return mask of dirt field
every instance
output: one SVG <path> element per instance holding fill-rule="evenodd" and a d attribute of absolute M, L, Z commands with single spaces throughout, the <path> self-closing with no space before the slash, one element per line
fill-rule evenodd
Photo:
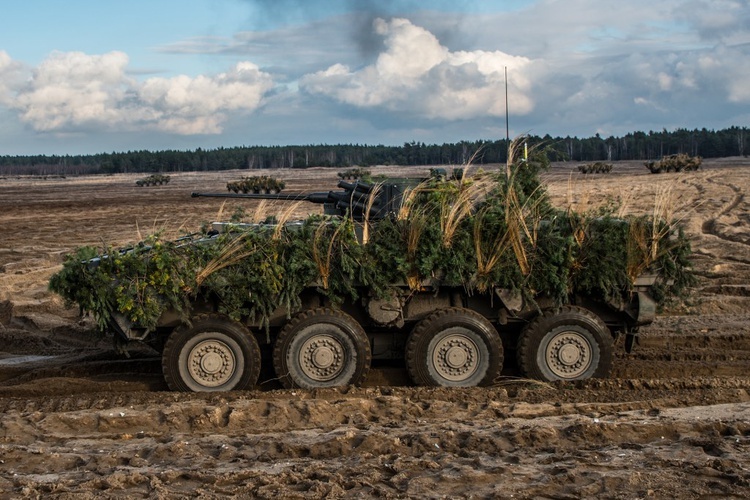
<path fill-rule="evenodd" d="M 616 196 L 630 212 L 649 212 L 656 196 L 671 193 L 676 213 L 692 237 L 700 283 L 691 304 L 666 312 L 642 332 L 640 344 L 630 356 L 618 349 L 613 378 L 573 384 L 539 384 L 511 377 L 494 388 L 455 390 L 410 387 L 401 366 L 375 368 L 364 387 L 339 390 L 283 390 L 268 380 L 255 390 L 217 395 L 169 393 L 161 377 L 160 364 L 148 351 L 134 351 L 129 359 L 115 353 L 110 339 L 98 337 L 90 319 L 82 319 L 47 291 L 47 279 L 58 269 L 65 253 L 82 244 L 125 244 L 156 230 L 196 229 L 205 222 L 228 217 L 242 204 L 252 214 L 255 204 L 228 201 L 220 215 L 221 200 L 188 197 L 193 190 L 225 192 L 225 184 L 247 172 L 175 173 L 168 185 L 138 188 L 138 174 L 79 178 L 4 178 L 0 171 L 0 219 L 3 230 L 0 259 L 0 498 L 27 497 L 63 498 L 221 496 L 296 498 L 360 497 L 475 498 L 677 498 L 750 496 L 750 199 L 750 160 L 738 158 L 704 162 L 701 172 L 651 175 L 641 163 L 616 163 L 612 174 L 579 175 L 574 164 L 555 164 L 545 176 L 555 204 L 587 209 Z M 287 181 L 287 191 L 323 189 L 335 182 L 336 169 L 272 172 Z"/>

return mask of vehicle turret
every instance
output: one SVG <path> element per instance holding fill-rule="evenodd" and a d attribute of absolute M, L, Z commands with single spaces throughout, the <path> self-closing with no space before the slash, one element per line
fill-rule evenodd
<path fill-rule="evenodd" d="M 361 221 L 365 219 L 374 220 L 381 219 L 397 212 L 406 189 L 413 188 L 425 179 L 388 179 L 380 183 L 368 183 L 358 180 L 350 183 L 343 180 L 339 181 L 337 186 L 341 191 L 328 191 L 305 193 L 209 193 L 193 192 L 191 197 L 207 197 L 245 199 L 290 201 L 302 201 L 324 205 L 324 214 L 345 216 L 349 215 L 355 220 Z"/>

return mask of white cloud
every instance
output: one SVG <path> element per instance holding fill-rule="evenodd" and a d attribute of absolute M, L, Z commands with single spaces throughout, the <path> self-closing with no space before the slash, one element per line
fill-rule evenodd
<path fill-rule="evenodd" d="M 200 76 L 192 78 L 183 75 L 172 78 L 150 78 L 140 88 L 138 94 L 141 101 L 156 115 L 162 129 L 167 131 L 184 134 L 211 133 L 220 133 L 222 129 L 221 124 L 226 118 L 226 113 L 236 111 L 253 111 L 259 107 L 264 94 L 272 88 L 271 78 L 252 63 L 242 61 L 228 72 L 212 77 Z"/>
<path fill-rule="evenodd" d="M 77 126 L 98 123 L 107 123 L 118 120 L 118 110 L 117 103 L 122 100 L 128 82 L 124 75 L 124 69 L 128 62 L 127 56 L 119 51 L 99 56 L 91 56 L 78 52 L 65 53 L 55 52 L 37 67 L 29 83 L 19 90 L 13 106 L 19 111 L 21 119 L 39 131 L 51 131 L 65 128 L 69 125 Z"/>
<path fill-rule="evenodd" d="M 346 104 L 362 108 L 382 107 L 392 112 L 407 113 L 416 118 L 457 120 L 488 116 L 500 116 L 504 114 L 505 66 L 513 76 L 510 82 L 509 96 L 512 112 L 523 115 L 533 109 L 533 101 L 528 95 L 530 84 L 525 72 L 531 63 L 528 58 L 512 56 L 500 51 L 451 51 L 442 45 L 433 34 L 405 19 L 396 18 L 389 21 L 378 19 L 374 22 L 374 30 L 385 39 L 385 48 L 374 63 L 361 69 L 353 70 L 344 64 L 336 64 L 327 69 L 302 77 L 299 87 L 309 93 L 325 95 Z"/>
<path fill-rule="evenodd" d="M 672 87 L 674 80 L 672 76 L 662 71 L 658 73 L 657 77 L 659 84 L 660 90 L 665 91 L 669 91 Z"/>
<path fill-rule="evenodd" d="M 717 57 L 721 62 L 717 64 L 711 64 L 708 70 L 713 77 L 720 83 L 725 83 L 728 95 L 728 102 L 735 104 L 742 104 L 746 105 L 750 104 L 750 87 L 747 82 L 750 81 L 750 44 L 745 46 L 729 47 L 721 47 L 716 51 Z"/>
<path fill-rule="evenodd" d="M 19 113 L 20 119 L 37 131 L 62 132 L 91 129 L 126 130 L 150 130 L 182 134 L 216 134 L 221 132 L 223 124 L 231 113 L 253 111 L 261 105 L 263 97 L 272 87 L 271 77 L 252 63 L 240 62 L 227 72 L 216 75 L 191 77 L 183 75 L 170 78 L 150 78 L 140 82 L 127 75 L 128 56 L 120 51 L 99 55 L 90 55 L 79 52 L 54 52 L 32 72 L 29 81 L 10 91 L 13 98 L 9 105 Z M 8 65 L 0 53 L 0 71 Z"/>
<path fill-rule="evenodd" d="M 750 92 L 746 83 L 750 77 L 750 69 L 746 63 L 750 47 L 720 47 L 711 50 L 685 51 L 667 54 L 641 54 L 636 57 L 643 64 L 630 66 L 633 57 L 625 61 L 624 69 L 633 68 L 633 76 L 628 79 L 624 72 L 617 74 L 622 80 L 621 85 L 640 86 L 642 90 L 648 90 L 656 97 L 657 93 L 663 93 L 662 101 L 671 96 L 676 101 L 710 95 L 717 105 L 726 102 L 750 103 Z"/>
<path fill-rule="evenodd" d="M 10 56 L 4 51 L 0 50 L 0 104 L 7 105 L 11 104 L 13 93 L 13 88 L 16 88 L 22 81 L 23 77 L 21 64 L 12 60 Z"/>
<path fill-rule="evenodd" d="M 697 30 L 700 36 L 705 39 L 712 40 L 718 39 L 728 42 L 738 36 L 747 41 L 748 32 L 747 27 L 750 22 L 750 11 L 747 0 L 692 0 L 685 2 L 680 2 L 674 7 L 673 12 L 675 17 L 686 22 Z"/>

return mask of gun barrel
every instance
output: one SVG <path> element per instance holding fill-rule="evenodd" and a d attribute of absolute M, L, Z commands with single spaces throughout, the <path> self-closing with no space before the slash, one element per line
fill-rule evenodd
<path fill-rule="evenodd" d="M 330 201 L 330 192 L 300 193 L 205 193 L 193 192 L 190 196 L 197 197 L 231 198 L 254 199 L 277 200 L 286 201 L 306 201 L 321 204 Z"/>
<path fill-rule="evenodd" d="M 349 183 L 343 180 L 338 182 L 338 187 L 342 188 L 350 192 L 358 191 L 364 193 L 369 194 L 373 190 L 373 186 L 358 180 L 353 183 Z"/>
<path fill-rule="evenodd" d="M 376 193 L 375 186 L 359 181 L 349 183 L 342 180 L 337 185 L 344 191 L 334 191 L 303 193 L 210 193 L 192 192 L 191 197 L 201 197 L 293 201 L 303 201 L 324 205 L 324 213 L 330 215 L 343 215 L 347 213 L 358 220 L 368 217 L 379 219 L 394 211 L 400 202 L 401 191 L 397 186 L 387 185 Z"/>

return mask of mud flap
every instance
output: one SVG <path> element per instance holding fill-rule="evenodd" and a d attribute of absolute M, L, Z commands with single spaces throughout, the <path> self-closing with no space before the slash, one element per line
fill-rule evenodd
<path fill-rule="evenodd" d="M 629 354 L 633 351 L 636 345 L 639 344 L 639 340 L 637 332 L 628 332 L 625 337 L 625 345 L 624 345 L 626 353 Z"/>
<path fill-rule="evenodd" d="M 637 306 L 637 311 L 635 319 L 635 326 L 640 326 L 652 323 L 655 318 L 657 305 L 655 301 L 646 293 L 642 292 L 637 292 L 636 296 Z"/>
<path fill-rule="evenodd" d="M 149 330 L 142 328 L 136 328 L 134 324 L 123 315 L 119 313 L 112 314 L 112 315 L 109 325 L 115 336 L 120 336 L 125 340 L 137 340 L 141 341 L 145 339 L 149 332 Z"/>

